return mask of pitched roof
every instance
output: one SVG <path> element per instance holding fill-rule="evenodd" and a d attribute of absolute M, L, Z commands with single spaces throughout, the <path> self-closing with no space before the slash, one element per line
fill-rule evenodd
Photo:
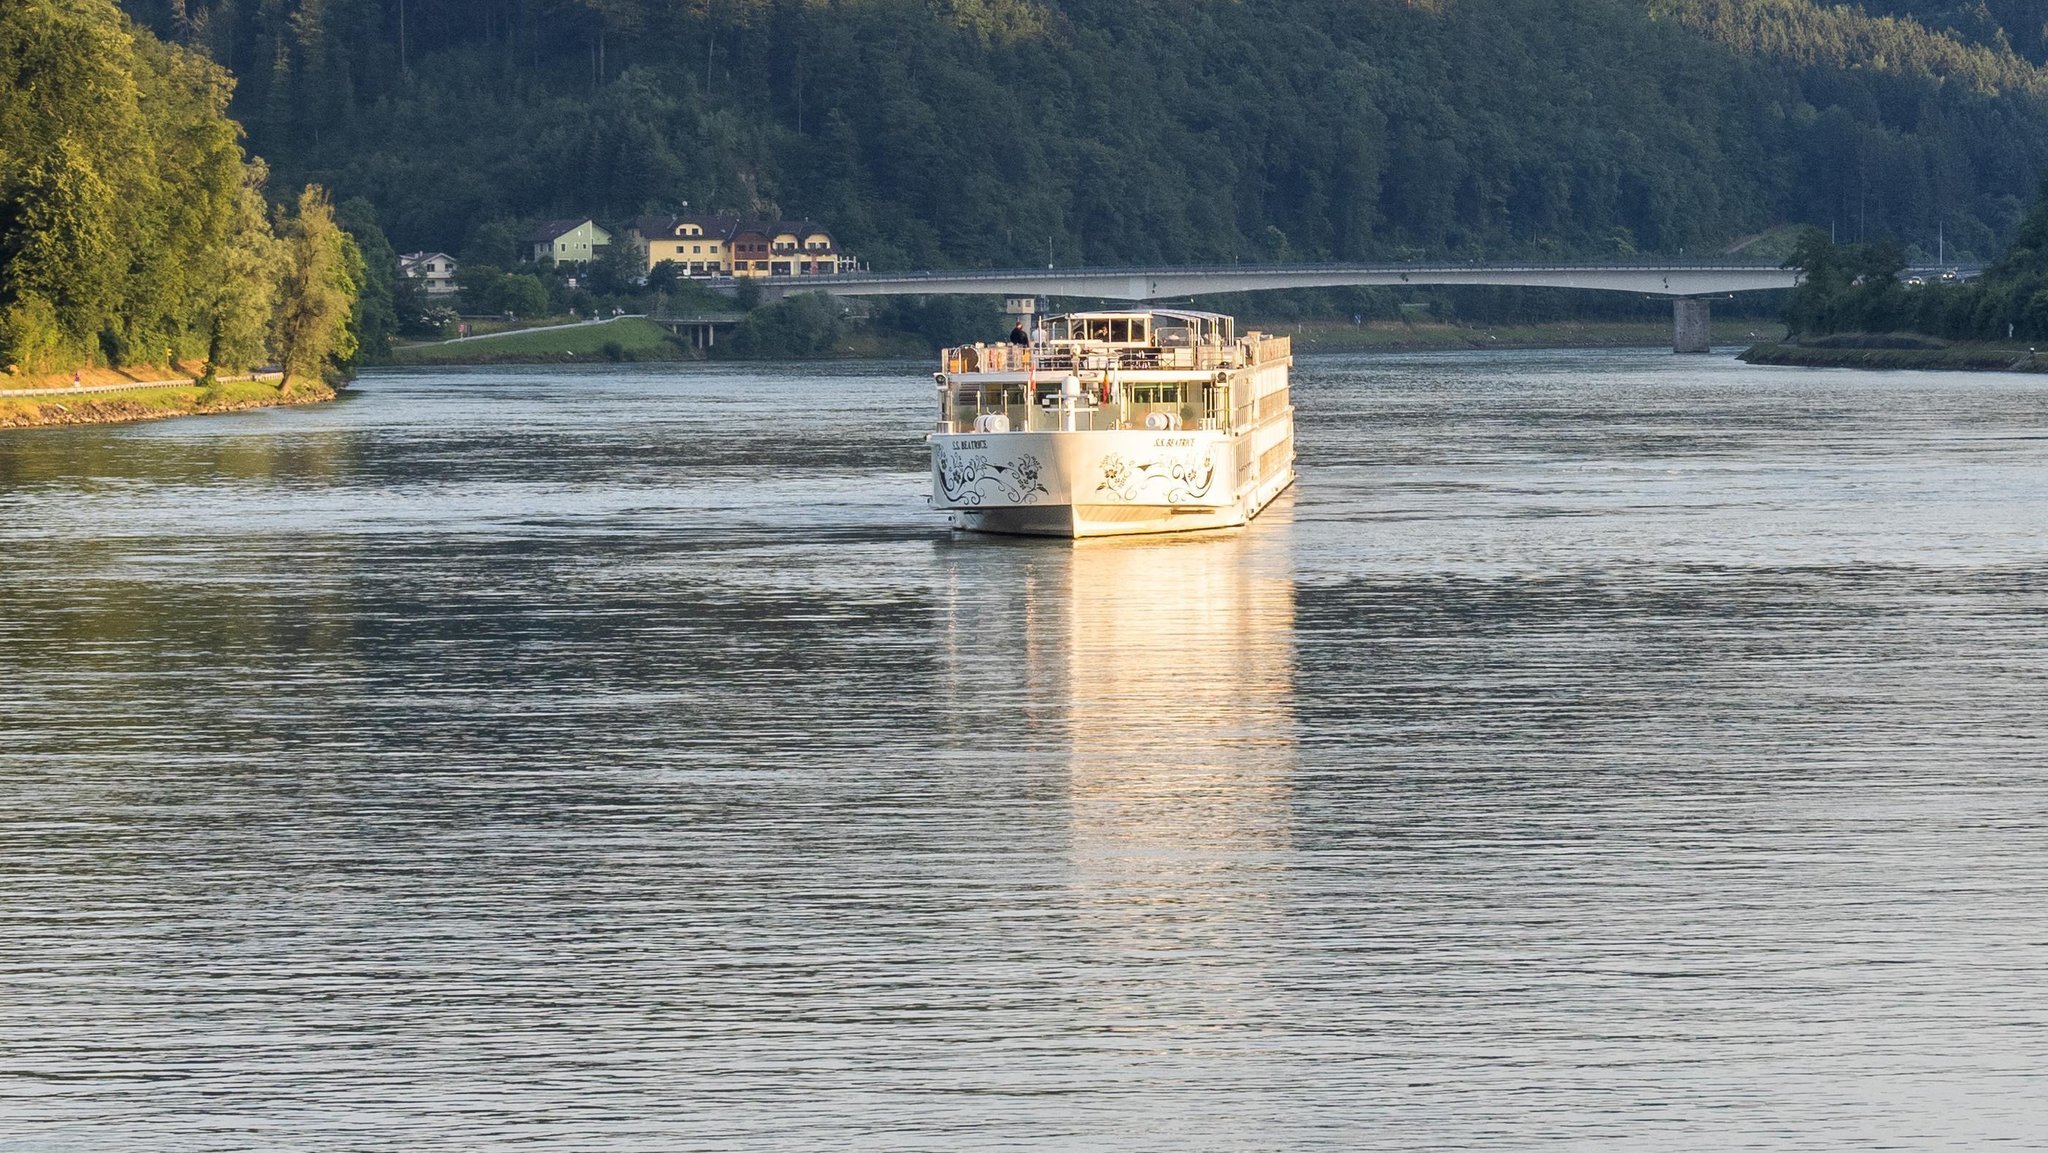
<path fill-rule="evenodd" d="M 684 225 L 696 225 L 706 238 L 728 239 L 738 228 L 740 223 L 738 217 L 722 216 L 641 216 L 634 221 L 634 228 L 642 238 L 671 239 L 683 236 Z"/>
<path fill-rule="evenodd" d="M 829 230 L 813 222 L 805 220 L 773 220 L 722 215 L 718 216 L 665 216 L 652 215 L 636 218 L 633 228 L 644 239 L 673 239 L 683 235 L 682 227 L 695 224 L 707 238 L 731 239 L 742 232 L 756 233 L 768 237 L 781 233 L 792 233 L 802 236 L 822 234 L 830 237 Z"/>
<path fill-rule="evenodd" d="M 586 223 L 595 224 L 594 219 L 587 217 L 563 218 L 544 222 L 529 237 L 529 243 L 538 244 L 552 242 L 564 234 L 572 231 Z"/>
<path fill-rule="evenodd" d="M 432 260 L 439 260 L 452 265 L 456 263 L 452 257 L 445 253 L 439 252 L 416 251 L 411 253 L 402 254 L 397 257 L 398 266 L 402 269 L 409 269 Z"/>

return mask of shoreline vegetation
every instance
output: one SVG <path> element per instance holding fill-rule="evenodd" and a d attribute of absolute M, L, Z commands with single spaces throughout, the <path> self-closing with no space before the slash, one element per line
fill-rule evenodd
<path fill-rule="evenodd" d="M 1743 362 L 1763 366 L 1897 370 L 2048 373 L 2048 356 L 2039 355 L 2034 347 L 2008 343 L 1955 343 L 1895 334 L 1865 336 L 1835 336 L 1807 341 L 1761 342 L 1738 355 Z"/>
<path fill-rule="evenodd" d="M 1297 352 L 1411 352 L 1486 349 L 1671 348 L 1673 335 L 1670 321 L 1572 320 L 1490 325 L 1381 321 L 1355 325 L 1343 322 L 1312 322 L 1263 324 L 1251 320 L 1241 326 L 1294 335 Z M 1783 337 L 1784 327 L 1779 322 L 1739 318 L 1715 322 L 1713 343 L 1720 347 Z"/>
<path fill-rule="evenodd" d="M 1792 261 L 1803 274 L 1785 307 L 1788 340 L 1751 348 L 1742 358 L 1751 364 L 1860 368 L 2024 372 L 2045 371 L 2036 350 L 2048 346 L 2048 177 L 2044 179 L 2034 201 L 2020 221 L 2012 244 L 1974 279 L 1950 272 L 1930 277 L 1910 273 L 1904 252 L 1892 241 L 1840 245 L 1815 228 L 1794 247 Z"/>

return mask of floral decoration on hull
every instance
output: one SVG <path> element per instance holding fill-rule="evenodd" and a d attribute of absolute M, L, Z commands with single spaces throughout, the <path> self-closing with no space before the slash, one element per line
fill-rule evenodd
<path fill-rule="evenodd" d="M 973 506 L 998 498 L 1013 503 L 1029 504 L 1050 493 L 1042 479 L 1043 467 L 1037 456 L 1027 455 L 1006 463 L 993 463 L 984 455 L 963 456 L 951 454 L 941 454 L 934 469 L 939 488 L 948 502 Z"/>

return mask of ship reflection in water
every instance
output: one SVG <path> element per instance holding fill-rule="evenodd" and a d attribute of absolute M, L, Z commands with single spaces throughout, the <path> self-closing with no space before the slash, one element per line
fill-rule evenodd
<path fill-rule="evenodd" d="M 1408 1149 L 2025 1147 L 2044 1130 L 2040 973 L 2048 969 L 2048 537 L 2048 383 L 2029 377 L 1773 372 L 1722 359 L 1613 351 L 1319 358 L 1298 377 L 1304 479 L 1247 527 L 1215 534 L 1048 543 L 933 529 L 914 444 L 931 392 L 897 366 L 623 366 L 371 374 L 344 404 L 124 427 L 35 430 L 0 444 L 0 924 L 0 1150 L 319 1150 Z"/>
<path fill-rule="evenodd" d="M 1105 998 L 1076 1008 L 1115 1013 L 1143 996 L 1146 1016 L 1162 1013 L 1213 1022 L 1232 1013 L 1210 982 L 1244 980 L 1243 967 L 1204 964 L 1269 931 L 1282 912 L 1274 884 L 1290 846 L 1291 784 L 1297 765 L 1292 498 L 1284 495 L 1255 526 L 1223 533 L 1097 540 L 1056 547 L 970 542 L 960 547 L 1021 562 L 1022 590 L 975 580 L 973 597 L 951 603 L 945 680 L 971 695 L 993 662 L 1025 670 L 1025 756 L 1066 775 L 1045 780 L 1066 812 L 1068 892 L 1057 915 L 1068 953 L 1090 957 L 1092 973 L 1076 983 Z"/>

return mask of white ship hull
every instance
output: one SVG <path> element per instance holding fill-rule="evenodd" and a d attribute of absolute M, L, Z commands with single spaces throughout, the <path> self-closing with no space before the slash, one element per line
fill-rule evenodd
<path fill-rule="evenodd" d="M 974 531 L 1073 538 L 1227 528 L 1245 524 L 1293 482 L 1290 414 L 1250 434 L 1234 435 L 1210 431 L 1159 432 L 1130 430 L 941 434 L 931 437 L 933 506 L 950 511 L 954 527 Z M 1278 448 L 1286 455 L 1286 466 L 1261 476 L 1257 463 Z"/>

